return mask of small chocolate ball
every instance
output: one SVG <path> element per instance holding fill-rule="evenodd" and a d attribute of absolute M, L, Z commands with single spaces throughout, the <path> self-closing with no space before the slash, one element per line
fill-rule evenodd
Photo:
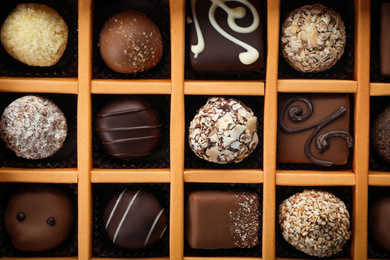
<path fill-rule="evenodd" d="M 134 96 L 125 97 L 113 100 L 103 107 L 96 116 L 96 128 L 97 134 L 106 152 L 116 158 L 128 160 L 144 156 L 150 154 L 157 146 L 162 135 L 160 118 L 152 105 L 142 98 Z"/>
<path fill-rule="evenodd" d="M 390 106 L 389 106 L 384 110 L 376 117 L 372 128 L 371 135 L 372 142 L 373 146 L 380 157 L 384 160 L 388 162 L 390 162 Z"/>
<path fill-rule="evenodd" d="M 145 71 L 157 65 L 161 61 L 163 50 L 163 46 L 162 37 L 159 28 L 143 13 L 136 11 L 126 11 L 117 14 L 111 18 L 106 22 L 101 30 L 99 44 L 101 56 L 108 67 L 114 71 L 127 74 L 133 74 Z"/>
<path fill-rule="evenodd" d="M 390 250 L 390 193 L 388 193 L 375 200 L 371 205 L 369 209 L 369 229 L 372 236 L 376 243 L 381 247 L 387 250 Z"/>
<path fill-rule="evenodd" d="M 33 186 L 20 189 L 12 194 L 7 204 L 4 221 L 5 229 L 10 236 L 14 247 L 19 250 L 29 252 L 42 252 L 56 247 L 65 241 L 71 232 L 74 218 L 74 207 L 72 202 L 68 195 L 61 190 L 55 187 L 43 186 Z"/>
<path fill-rule="evenodd" d="M 108 203 L 105 208 L 103 217 L 106 230 L 108 235 L 113 242 L 114 243 L 121 247 L 131 249 L 139 249 L 147 246 L 157 241 L 164 233 L 167 227 L 167 223 L 168 219 L 164 208 L 152 194 L 142 190 L 131 190 L 125 189 L 121 193 L 114 196 Z"/>
<path fill-rule="evenodd" d="M 213 97 L 208 99 L 207 103 L 200 109 L 191 122 L 189 128 L 189 145 L 192 151 L 199 157 L 208 161 L 220 164 L 235 163 L 240 162 L 251 154 L 257 146 L 259 140 L 257 133 L 258 121 L 251 109 L 238 100 L 232 99 L 226 99 L 222 97 Z"/>

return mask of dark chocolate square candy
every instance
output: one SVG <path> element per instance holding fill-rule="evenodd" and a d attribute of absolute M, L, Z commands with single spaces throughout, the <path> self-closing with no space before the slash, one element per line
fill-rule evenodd
<path fill-rule="evenodd" d="M 264 66 L 263 55 L 263 34 L 261 20 L 260 4 L 258 0 L 238 1 L 227 1 L 191 0 L 191 22 L 189 34 L 190 38 L 189 48 L 191 64 L 194 70 L 198 72 L 209 72 L 221 74 L 242 74 L 252 72 L 259 70 Z"/>
<path fill-rule="evenodd" d="M 197 249 L 245 248 L 250 248 L 256 246 L 259 242 L 259 202 L 258 195 L 252 192 L 230 191 L 215 191 L 196 191 L 189 193 L 186 214 L 186 236 L 188 245 L 192 248 Z"/>
<path fill-rule="evenodd" d="M 381 57 L 380 68 L 382 76 L 386 77 L 390 77 L 390 32 L 389 28 L 390 24 L 390 3 L 383 3 L 381 7 L 381 20 L 380 29 L 381 27 L 380 33 L 381 31 L 380 38 L 380 51 Z"/>
<path fill-rule="evenodd" d="M 353 140 L 350 134 L 350 101 L 348 95 L 332 95 L 306 94 L 302 95 L 298 94 L 292 95 L 283 95 L 279 98 L 278 131 L 278 152 L 277 159 L 279 163 L 313 163 L 322 166 L 343 165 L 348 162 L 349 150 L 353 145 Z"/>

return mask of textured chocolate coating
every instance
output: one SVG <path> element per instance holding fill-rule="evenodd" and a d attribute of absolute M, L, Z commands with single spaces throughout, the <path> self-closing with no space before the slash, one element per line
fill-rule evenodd
<path fill-rule="evenodd" d="M 137 73 L 145 71 L 157 65 L 161 61 L 163 50 L 162 36 L 157 26 L 143 13 L 136 11 L 126 11 L 117 14 L 108 20 L 104 25 L 101 31 L 99 43 L 100 53 L 107 66 L 113 70 L 120 73 Z"/>
<path fill-rule="evenodd" d="M 50 100 L 43 97 L 32 95 L 28 95 L 17 99 L 7 106 L 2 115 L 0 125 L 1 136 L 9 149 L 13 150 L 18 157 L 29 159 L 40 159 L 47 158 L 53 155 L 62 147 L 67 135 L 67 124 L 66 119 L 62 111 Z"/>
<path fill-rule="evenodd" d="M 371 138 L 373 146 L 378 154 L 381 158 L 388 162 L 390 162 L 390 107 L 388 107 L 384 110 L 375 118 L 373 126 L 371 132 Z"/>
<path fill-rule="evenodd" d="M 349 155 L 349 149 L 353 147 L 353 139 L 349 133 L 350 117 L 350 103 L 348 95 L 289 95 L 287 96 L 282 96 L 279 100 L 278 131 L 278 155 L 277 160 L 281 163 L 313 163 L 322 166 L 343 165 L 347 163 Z"/>
<path fill-rule="evenodd" d="M 157 241 L 164 233 L 167 227 L 167 218 L 166 211 L 153 195 L 142 190 L 131 190 L 125 189 L 121 193 L 114 196 L 108 203 L 105 208 L 103 217 L 106 230 L 108 235 L 113 242 L 114 243 L 121 247 L 131 249 L 139 249 L 149 245 Z"/>
<path fill-rule="evenodd" d="M 72 228 L 74 216 L 74 208 L 71 199 L 62 191 L 54 187 L 42 186 L 35 186 L 33 187 L 26 187 L 15 192 L 9 199 L 6 209 L 4 222 L 6 231 L 11 237 L 13 246 L 21 251 L 40 252 L 48 250 L 56 247 L 66 240 Z"/>
<path fill-rule="evenodd" d="M 192 8 L 191 24 L 189 33 L 190 49 L 190 56 L 191 64 L 194 70 L 200 72 L 209 72 L 225 74 L 230 73 L 243 73 L 257 71 L 263 67 L 263 34 L 261 22 L 259 1 L 250 0 L 245 3 L 241 1 L 226 1 L 192 0 L 191 4 Z M 232 23 L 228 25 L 228 15 L 232 19 Z M 209 17 L 209 11 L 212 13 Z"/>
<path fill-rule="evenodd" d="M 257 193 L 247 192 L 219 191 L 197 191 L 189 193 L 185 221 L 185 233 L 188 245 L 192 248 L 197 249 L 241 248 L 250 248 L 258 245 L 259 229 L 259 202 Z"/>
<path fill-rule="evenodd" d="M 387 250 L 390 250 L 390 194 L 387 194 L 373 201 L 369 209 L 369 229 L 372 236 L 376 243 L 381 247 Z"/>
<path fill-rule="evenodd" d="M 161 124 L 158 115 L 153 107 L 143 98 L 130 96 L 114 100 L 104 106 L 96 116 L 96 121 L 95 125 L 98 136 L 103 146 L 107 153 L 115 157 L 126 160 L 144 156 L 149 154 L 155 149 L 159 142 L 161 135 Z"/>
<path fill-rule="evenodd" d="M 390 3 L 383 3 L 381 6 L 381 14 L 380 35 L 380 69 L 382 76 L 389 77 L 390 77 L 390 29 L 389 31 L 390 23 Z"/>

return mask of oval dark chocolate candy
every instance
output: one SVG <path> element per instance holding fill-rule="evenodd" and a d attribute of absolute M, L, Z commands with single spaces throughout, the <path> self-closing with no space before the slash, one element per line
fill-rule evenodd
<path fill-rule="evenodd" d="M 103 217 L 106 230 L 108 235 L 113 242 L 114 243 L 121 247 L 129 249 L 140 249 L 153 243 L 162 237 L 167 227 L 167 216 L 165 212 L 165 209 L 153 195 L 143 190 L 131 190 L 125 189 L 122 193 L 114 196 L 108 203 L 105 208 Z"/>
<path fill-rule="evenodd" d="M 19 190 L 12 194 L 8 202 L 6 209 L 4 222 L 6 231 L 10 236 L 14 247 L 19 250 L 30 252 L 40 252 L 49 250 L 58 246 L 66 240 L 70 233 L 72 228 L 74 216 L 74 207 L 70 198 L 61 190 L 54 187 L 44 186 L 31 186 Z"/>
<path fill-rule="evenodd" d="M 374 202 L 370 205 L 369 212 L 369 229 L 372 236 L 376 243 L 381 247 L 387 250 L 390 250 L 390 217 L 389 219 L 390 213 L 390 193 L 388 193 L 373 201 Z"/>
<path fill-rule="evenodd" d="M 96 116 L 96 121 L 95 125 L 98 136 L 106 152 L 114 157 L 127 160 L 148 155 L 156 148 L 162 135 L 160 118 L 154 108 L 143 98 L 132 96 L 122 98 L 113 100 L 103 107 Z"/>

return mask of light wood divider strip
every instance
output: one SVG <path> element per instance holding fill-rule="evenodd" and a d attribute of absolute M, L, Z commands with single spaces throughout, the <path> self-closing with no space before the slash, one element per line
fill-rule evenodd
<path fill-rule="evenodd" d="M 184 170 L 184 182 L 200 183 L 204 182 L 219 183 L 263 183 L 264 177 L 262 170 L 227 170 L 207 170 L 189 169 Z"/>
<path fill-rule="evenodd" d="M 369 117 L 370 97 L 370 14 L 371 7 L 370 0 L 355 0 L 355 17 L 356 21 L 355 34 L 355 40 L 356 45 L 355 54 L 356 58 L 355 63 L 355 76 L 358 83 L 358 90 L 355 96 L 355 132 L 354 134 L 355 142 L 353 162 L 353 170 L 356 175 L 356 183 L 354 191 L 353 204 L 352 229 L 353 234 L 351 253 L 352 259 L 357 260 L 367 259 L 367 246 L 368 240 L 367 229 L 368 193 L 369 147 L 369 129 L 370 121 Z"/>
<path fill-rule="evenodd" d="M 257 257 L 224 257 L 211 257 L 213 258 L 207 257 L 184 257 L 184 260 L 228 260 L 226 259 L 231 260 L 260 260 L 263 258 Z"/>
<path fill-rule="evenodd" d="M 51 93 L 74 94 L 78 94 L 78 83 L 77 78 L 22 78 L 2 77 L 0 81 L 0 92 L 11 92 L 44 93 Z"/>
<path fill-rule="evenodd" d="M 326 172 L 304 171 L 281 171 L 276 171 L 276 185 L 287 186 L 287 185 L 292 186 L 355 186 L 355 174 L 349 171 L 338 171 Z"/>
<path fill-rule="evenodd" d="M 384 172 L 370 171 L 369 174 L 369 179 L 368 181 L 370 186 L 390 186 L 390 176 L 389 172 Z"/>
<path fill-rule="evenodd" d="M 93 0 L 82 0 L 78 2 L 79 4 L 79 31 L 79 41 L 78 45 L 79 55 L 78 57 L 79 61 L 78 65 L 79 87 L 77 121 L 78 125 L 77 132 L 78 167 L 79 171 L 78 196 L 78 252 L 79 259 L 88 260 L 92 258 L 92 192 L 90 178 L 92 166 L 92 106 L 90 88 L 92 76 L 92 67 L 93 25 Z"/>
<path fill-rule="evenodd" d="M 0 168 L 0 178 L 1 182 L 18 182 L 41 183 L 78 183 L 77 168 L 71 169 L 31 169 L 9 168 Z"/>
<path fill-rule="evenodd" d="M 320 80 L 298 79 L 282 79 L 278 81 L 278 92 L 284 92 L 289 93 L 287 92 L 302 93 L 356 93 L 358 88 L 357 81 L 349 80 Z"/>
<path fill-rule="evenodd" d="M 370 83 L 370 96 L 390 96 L 390 83 Z"/>
<path fill-rule="evenodd" d="M 183 177 L 184 167 L 184 149 L 185 131 L 184 126 L 185 118 L 184 93 L 185 41 L 185 1 L 170 0 L 171 38 L 171 56 L 172 86 L 171 103 L 170 150 L 171 175 L 170 210 L 170 260 L 182 260 L 184 253 L 184 181 Z"/>
<path fill-rule="evenodd" d="M 265 260 L 273 260 L 275 257 L 275 225 L 276 195 L 275 191 L 276 185 L 276 155 L 277 133 L 277 101 L 278 79 L 279 36 L 280 14 L 280 0 L 267 0 L 267 61 L 265 94 L 264 117 L 264 137 L 263 144 L 266 149 L 264 149 L 263 164 L 264 164 L 263 205 L 262 258 Z"/>
<path fill-rule="evenodd" d="M 170 169 L 138 169 L 134 170 L 130 169 L 92 169 L 91 174 L 91 182 L 94 183 L 169 183 L 171 177 L 170 173 Z"/>
<path fill-rule="evenodd" d="M 101 79 L 93 79 L 91 85 L 91 94 L 127 94 L 129 93 L 134 94 L 171 94 L 171 82 L 169 79 L 157 80 L 133 80 Z"/>
<path fill-rule="evenodd" d="M 248 95 L 253 95 L 264 96 L 264 81 L 209 81 L 191 80 L 189 81 L 185 81 L 184 86 L 184 94 L 189 95 Z"/>

